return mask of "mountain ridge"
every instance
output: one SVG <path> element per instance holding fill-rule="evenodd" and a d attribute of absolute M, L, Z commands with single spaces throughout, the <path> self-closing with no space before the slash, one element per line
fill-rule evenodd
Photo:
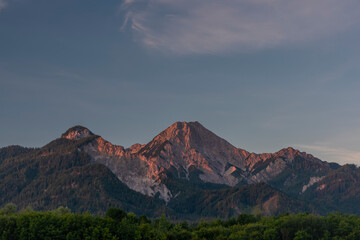
<path fill-rule="evenodd" d="M 329 165 L 313 156 L 290 147 L 282 149 L 275 153 L 267 153 L 255 154 L 234 146 L 204 127 L 198 121 L 193 122 L 176 122 L 161 132 L 146 144 L 135 144 L 128 148 L 118 145 L 114 145 L 97 135 L 88 145 L 80 148 L 92 157 L 92 161 L 104 164 L 123 182 L 130 188 L 148 196 L 155 196 L 158 192 L 165 203 L 175 196 L 168 187 L 162 183 L 158 176 L 170 168 L 176 169 L 178 176 L 189 180 L 190 169 L 195 168 L 198 172 L 197 178 L 205 183 L 221 184 L 229 186 L 264 182 L 268 182 L 290 167 L 295 158 L 304 158 L 310 161 L 320 169 L 326 171 L 330 169 Z M 84 127 L 79 128 L 73 127 L 66 132 L 72 136 L 88 136 L 81 131 L 92 132 Z M 302 188 L 296 190 L 300 192 L 309 182 L 311 177 L 315 178 L 322 177 L 315 172 L 308 180 L 302 179 Z"/>
<path fill-rule="evenodd" d="M 235 214 L 259 212 L 268 215 L 289 212 L 309 211 L 318 214 L 325 214 L 329 211 L 353 211 L 360 214 L 360 209 L 353 205 L 356 200 L 360 200 L 360 170 L 356 167 L 344 166 L 320 160 L 312 155 L 290 147 L 284 148 L 274 153 L 252 153 L 234 146 L 206 128 L 198 122 L 175 122 L 146 144 L 136 143 L 128 148 L 113 144 L 86 128 L 78 125 L 68 129 L 60 137 L 41 148 L 31 149 L 15 146 L 0 149 L 0 176 L 3 180 L 0 187 L 8 192 L 0 192 L 0 205 L 12 200 L 23 207 L 28 200 L 36 209 L 47 209 L 62 203 L 75 209 L 80 207 L 81 211 L 101 212 L 106 210 L 106 206 L 118 206 L 137 213 L 143 212 L 152 216 L 157 216 L 162 213 L 178 218 L 196 219 L 200 216 L 217 217 L 230 217 Z M 147 209 L 141 206 L 140 202 L 144 202 Z M 330 200 L 337 197 L 339 201 Z M 57 184 L 64 186 L 59 188 Z"/>

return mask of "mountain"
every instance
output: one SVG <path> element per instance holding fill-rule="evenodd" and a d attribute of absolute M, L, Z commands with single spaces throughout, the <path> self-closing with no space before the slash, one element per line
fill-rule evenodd
<path fill-rule="evenodd" d="M 86 153 L 77 151 L 79 147 L 92 141 L 92 137 L 79 140 L 56 139 L 42 148 L 34 149 L 25 149 L 17 147 L 10 147 L 1 149 L 1 152 L 10 151 L 9 157 L 3 159 L 0 165 L 0 206 L 9 202 L 13 202 L 23 209 L 29 206 L 38 210 L 47 210 L 56 208 L 59 206 L 68 206 L 73 210 L 79 212 L 89 211 L 92 212 L 104 212 L 110 206 L 116 206 L 139 214 L 144 212 L 143 206 L 140 210 L 139 206 L 144 205 L 150 209 L 163 206 L 159 200 L 145 196 L 130 189 L 125 185 L 107 168 L 103 165 L 98 163 L 90 164 L 91 159 Z"/>
<path fill-rule="evenodd" d="M 267 182 L 282 190 L 291 192 L 295 196 L 302 192 L 304 186 L 309 185 L 310 179 L 320 178 L 332 170 L 338 167 L 338 165 L 324 162 L 310 155 L 291 148 L 283 149 L 274 154 L 268 153 L 260 154 L 250 153 L 242 149 L 237 148 L 208 130 L 197 122 L 176 122 L 158 135 L 146 145 L 137 144 L 127 149 L 121 146 L 115 146 L 100 137 L 95 138 L 92 142 L 80 149 L 89 154 L 93 161 L 104 164 L 123 182 L 130 188 L 149 196 L 159 193 L 161 198 L 167 202 L 174 197 L 174 193 L 159 178 L 160 174 L 171 168 L 175 170 L 177 177 L 199 182 L 225 185 L 231 187 L 263 182 Z"/>
<path fill-rule="evenodd" d="M 129 211 L 150 216 L 157 216 L 164 213 L 175 219 L 196 219 L 200 217 L 230 217 L 242 213 L 260 213 L 268 215 L 290 212 L 304 211 L 325 214 L 330 211 L 360 212 L 360 208 L 353 203 L 360 198 L 359 176 L 360 172 L 357 167 L 341 166 L 335 163 L 328 163 L 306 153 L 290 148 L 286 148 L 274 153 L 255 154 L 236 147 L 207 129 L 198 122 L 176 122 L 155 137 L 148 144 L 135 144 L 129 148 L 112 144 L 83 126 L 72 127 L 55 140 L 43 147 L 34 149 L 12 146 L 0 149 L 0 191 L 0 206 L 12 201 L 23 208 L 29 205 L 36 209 L 51 209 L 63 205 L 80 212 L 87 211 L 101 214 L 110 206 L 117 206 Z"/>

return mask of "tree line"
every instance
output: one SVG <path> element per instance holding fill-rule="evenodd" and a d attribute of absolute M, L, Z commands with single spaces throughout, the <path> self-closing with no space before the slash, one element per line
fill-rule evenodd
<path fill-rule="evenodd" d="M 0 210 L 0 239 L 13 240 L 70 240 L 75 239 L 96 240 L 101 239 L 108 240 L 123 239 L 166 240 L 196 240 L 200 239 L 229 240 L 241 239 L 260 240 L 277 240 L 336 239 L 360 239 L 360 217 L 355 215 L 331 214 L 327 216 L 316 216 L 308 213 L 290 214 L 268 217 L 241 214 L 237 217 L 224 220 L 219 219 L 210 221 L 188 222 L 169 222 L 165 216 L 155 219 L 150 219 L 144 215 L 138 216 L 132 213 L 127 213 L 119 208 L 109 208 L 104 216 L 96 216 L 88 213 L 80 214 L 71 213 L 68 208 L 60 207 L 56 210 L 45 212 L 36 212 L 29 207 L 19 212 L 15 204 L 8 204 Z"/>

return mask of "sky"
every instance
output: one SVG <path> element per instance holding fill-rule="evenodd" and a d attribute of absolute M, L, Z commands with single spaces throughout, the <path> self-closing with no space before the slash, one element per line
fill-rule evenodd
<path fill-rule="evenodd" d="M 308 152 L 323 160 L 334 162 L 360 164 L 360 2 L 356 0 L 298 0 L 127 0 L 121 1 L 65 0 L 59 1 L 37 0 L 0 0 L 0 147 L 15 145 L 39 147 L 58 137 L 69 128 L 75 125 L 82 125 L 113 143 L 127 147 L 135 143 L 146 143 L 176 121 L 198 121 L 206 127 L 235 146 L 257 153 L 274 152 L 289 146 Z"/>

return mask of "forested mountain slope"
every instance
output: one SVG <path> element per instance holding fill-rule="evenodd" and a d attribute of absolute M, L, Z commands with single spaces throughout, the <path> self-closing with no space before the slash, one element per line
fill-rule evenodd
<path fill-rule="evenodd" d="M 22 208 L 29 206 L 39 210 L 47 210 L 67 205 L 72 211 L 102 213 L 110 206 L 120 207 L 126 210 L 154 217 L 164 213 L 174 219 L 196 219 L 200 217 L 210 218 L 235 216 L 241 213 L 258 213 L 268 215 L 290 212 L 299 212 L 304 211 L 322 214 L 332 211 L 340 211 L 348 213 L 360 213 L 360 207 L 355 203 L 360 200 L 359 169 L 354 166 L 342 166 L 322 161 L 311 155 L 289 147 L 274 153 L 255 154 L 235 147 L 197 122 L 176 122 L 158 135 L 147 144 L 135 144 L 129 148 L 114 145 L 82 126 L 76 126 L 68 130 L 59 138 L 40 148 L 25 148 L 18 146 L 11 146 L 0 149 L 0 206 L 12 201 Z"/>

